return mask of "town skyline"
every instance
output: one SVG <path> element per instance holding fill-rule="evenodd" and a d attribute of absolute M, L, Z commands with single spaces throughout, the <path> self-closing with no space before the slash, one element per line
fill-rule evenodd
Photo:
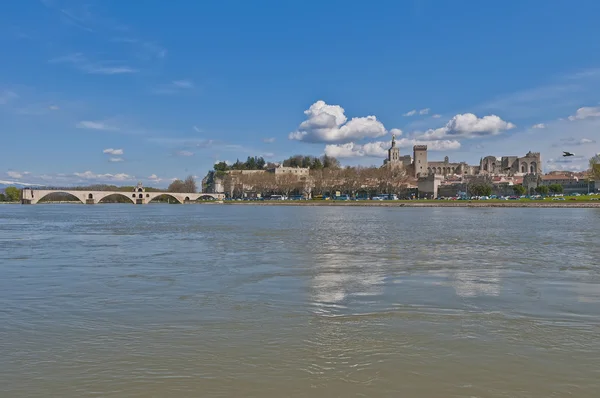
<path fill-rule="evenodd" d="M 557 1 L 542 14 L 534 3 L 495 10 L 498 19 L 488 20 L 489 8 L 474 1 L 462 8 L 434 1 L 384 2 L 373 8 L 318 3 L 322 13 L 314 14 L 305 6 L 286 6 L 273 2 L 265 14 L 242 2 L 194 5 L 149 3 L 141 14 L 137 5 L 94 1 L 45 0 L 3 4 L 4 28 L 0 49 L 12 58 L 0 66 L 0 132 L 7 150 L 0 157 L 0 184 L 62 186 L 96 184 L 166 186 L 174 179 L 194 175 L 199 181 L 216 162 L 260 156 L 273 163 L 297 154 L 335 156 L 345 165 L 380 166 L 395 133 L 400 155 L 411 155 L 413 145 L 428 145 L 431 160 L 442 161 L 447 155 L 452 161 L 476 164 L 486 156 L 522 156 L 529 151 L 541 152 L 543 173 L 559 170 L 585 171 L 590 157 L 600 152 L 600 55 L 589 50 L 598 30 L 594 18 L 600 6 L 592 1 L 573 8 Z M 292 30 L 288 26 L 301 26 L 307 19 L 320 28 L 314 31 Z M 506 20 L 511 22 L 511 34 L 504 38 Z M 349 26 L 344 21 L 361 19 L 363 23 Z M 577 155 L 563 159 L 564 149 Z"/>

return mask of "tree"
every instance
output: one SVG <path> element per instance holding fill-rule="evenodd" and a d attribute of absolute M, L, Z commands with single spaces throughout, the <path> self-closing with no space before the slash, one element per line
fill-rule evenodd
<path fill-rule="evenodd" d="M 563 192 L 563 186 L 559 184 L 552 184 L 548 186 L 549 191 L 554 194 L 561 193 Z"/>
<path fill-rule="evenodd" d="M 18 188 L 14 187 L 10 186 L 12 187 L 7 187 L 5 190 L 5 196 L 7 197 L 8 201 L 20 201 L 21 196 L 21 192 Z"/>
<path fill-rule="evenodd" d="M 190 193 L 196 193 L 197 191 L 197 185 L 194 176 L 190 175 L 184 180 L 183 185 L 183 191 L 181 192 Z"/>
<path fill-rule="evenodd" d="M 226 162 L 222 161 L 222 162 L 215 163 L 214 168 L 215 171 L 219 172 L 219 171 L 223 172 L 229 170 L 229 167 Z"/>
<path fill-rule="evenodd" d="M 589 165 L 591 170 L 591 174 L 596 181 L 600 181 L 600 153 L 589 159 Z"/>
<path fill-rule="evenodd" d="M 249 156 L 245 164 L 245 168 L 249 170 L 256 170 L 257 166 L 256 158 L 254 157 Z"/>
<path fill-rule="evenodd" d="M 541 186 L 536 187 L 535 192 L 541 195 L 546 195 L 549 193 L 549 189 L 548 186 L 543 185 L 539 185 Z"/>
<path fill-rule="evenodd" d="M 321 161 L 322 163 L 324 168 L 339 168 L 340 164 L 339 160 L 334 157 L 326 155 L 321 156 Z"/>
<path fill-rule="evenodd" d="M 515 194 L 515 195 L 519 195 L 519 196 L 523 195 L 527 192 L 526 188 L 522 185 L 515 185 L 513 186 L 513 190 Z"/>
<path fill-rule="evenodd" d="M 167 191 L 170 192 L 184 192 L 184 182 L 178 179 L 176 179 L 168 186 Z"/>
<path fill-rule="evenodd" d="M 231 169 L 236 170 L 245 170 L 246 168 L 246 164 L 242 162 L 238 159 L 237 159 L 235 163 L 232 165 Z"/>
<path fill-rule="evenodd" d="M 473 196 L 487 196 L 491 195 L 492 191 L 492 186 L 484 182 L 477 182 L 470 185 L 469 189 L 469 193 Z"/>
<path fill-rule="evenodd" d="M 3 202 L 7 200 L 6 196 L 2 193 L 0 193 L 0 202 Z"/>
<path fill-rule="evenodd" d="M 318 158 L 314 158 L 312 163 L 310 167 L 313 170 L 321 170 L 323 169 L 323 165 L 320 159 Z"/>

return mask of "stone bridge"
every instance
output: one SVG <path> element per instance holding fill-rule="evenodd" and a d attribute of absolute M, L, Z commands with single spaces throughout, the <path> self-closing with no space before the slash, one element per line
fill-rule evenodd
<path fill-rule="evenodd" d="M 26 188 L 22 190 L 21 204 L 36 204 L 42 199 L 50 194 L 59 193 L 64 193 L 69 194 L 75 197 L 84 204 L 96 204 L 100 202 L 105 198 L 112 195 L 117 195 L 125 197 L 135 204 L 147 204 L 157 197 L 165 195 L 170 197 L 178 202 L 182 204 L 195 201 L 200 198 L 220 200 L 224 199 L 225 195 L 217 193 L 186 193 L 164 192 L 146 192 L 143 188 L 139 187 L 134 191 L 129 192 L 119 191 L 95 191 L 73 190 L 42 190 Z"/>

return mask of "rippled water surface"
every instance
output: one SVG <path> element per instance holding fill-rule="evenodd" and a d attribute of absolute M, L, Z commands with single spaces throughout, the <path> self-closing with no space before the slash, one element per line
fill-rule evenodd
<path fill-rule="evenodd" d="M 0 206 L 0 397 L 536 397 L 598 397 L 600 389 L 600 209 L 373 208 L 188 205 L 39 205 L 35 206 Z"/>

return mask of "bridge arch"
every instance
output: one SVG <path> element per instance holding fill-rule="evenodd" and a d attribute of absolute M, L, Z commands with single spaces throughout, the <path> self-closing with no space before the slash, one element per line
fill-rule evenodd
<path fill-rule="evenodd" d="M 71 197 L 75 198 L 84 205 L 86 202 L 86 197 L 84 192 L 62 191 L 58 190 L 60 191 L 52 191 L 44 193 L 38 198 L 36 199 L 34 203 L 40 203 L 42 200 L 50 195 L 59 194 L 68 195 Z"/>
<path fill-rule="evenodd" d="M 173 193 L 161 192 L 157 192 L 153 194 L 147 194 L 146 199 L 146 203 L 150 203 L 154 200 L 162 196 L 166 196 L 175 199 L 178 203 L 183 204 L 184 202 L 182 198 L 177 195 L 171 194 Z"/>
<path fill-rule="evenodd" d="M 133 195 L 134 197 L 129 197 L 126 193 L 114 192 L 106 192 L 106 194 L 102 195 L 97 195 L 96 199 L 96 203 L 101 203 L 103 199 L 107 198 L 110 196 L 121 196 L 125 198 L 129 201 L 135 204 L 135 194 Z"/>
<path fill-rule="evenodd" d="M 217 199 L 214 195 L 210 194 L 201 194 L 195 199 L 198 200 L 215 200 Z"/>

